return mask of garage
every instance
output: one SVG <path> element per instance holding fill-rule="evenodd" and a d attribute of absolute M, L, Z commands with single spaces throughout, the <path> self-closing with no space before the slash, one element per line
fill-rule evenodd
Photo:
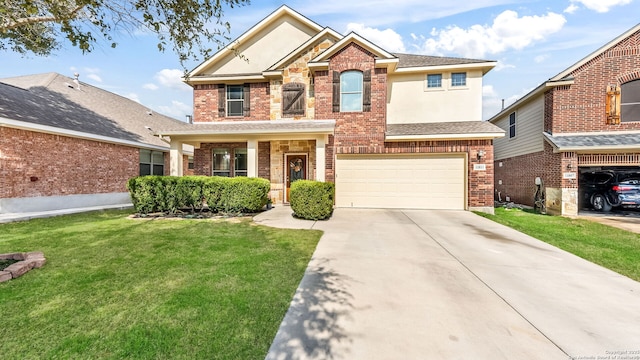
<path fill-rule="evenodd" d="M 338 155 L 336 161 L 336 207 L 431 209 L 445 209 L 464 210 L 466 202 L 466 154 L 411 154 L 409 155 Z"/>

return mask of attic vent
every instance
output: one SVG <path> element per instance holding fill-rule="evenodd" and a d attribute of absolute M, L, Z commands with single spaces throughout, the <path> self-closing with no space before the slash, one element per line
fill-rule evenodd
<path fill-rule="evenodd" d="M 147 110 L 147 115 L 151 115 L 149 116 L 153 115 L 153 112 L 151 110 Z"/>

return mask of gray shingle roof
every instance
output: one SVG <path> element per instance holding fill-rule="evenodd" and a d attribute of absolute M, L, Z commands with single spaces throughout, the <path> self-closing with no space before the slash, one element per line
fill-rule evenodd
<path fill-rule="evenodd" d="M 462 121 L 458 122 L 423 123 L 411 124 L 388 124 L 386 135 L 391 136 L 429 135 L 464 134 L 483 134 L 487 133 L 504 134 L 504 130 L 493 124 L 485 121 Z"/>
<path fill-rule="evenodd" d="M 335 126 L 335 120 L 266 120 L 262 121 L 235 121 L 204 123 L 187 124 L 188 126 L 169 127 L 160 129 L 157 132 L 163 135 L 182 135 L 205 134 L 214 134 L 218 135 L 229 134 L 256 134 L 279 133 L 289 132 L 294 133 L 313 133 L 317 132 L 328 133 L 332 133 Z"/>
<path fill-rule="evenodd" d="M 153 112 L 141 104 L 118 95 L 81 82 L 77 85 L 71 78 L 55 73 L 46 73 L 12 78 L 0 79 L 0 116 L 9 119 L 81 132 L 124 140 L 144 143 L 168 148 L 168 144 L 156 137 L 145 126 L 155 129 L 171 126 L 176 127 L 187 124 L 178 120 Z"/>
<path fill-rule="evenodd" d="M 423 55 L 392 53 L 399 59 L 398 68 L 417 67 L 436 66 L 469 64 L 478 63 L 483 63 L 491 60 L 470 59 L 464 58 L 443 57 Z"/>
<path fill-rule="evenodd" d="M 602 134 L 561 135 L 554 136 L 547 133 L 543 133 L 546 137 L 554 146 L 560 150 L 573 150 L 593 148 L 617 148 L 621 147 L 628 148 L 640 148 L 640 132 L 636 132 L 634 133 L 622 133 L 616 134 L 612 133 Z"/>

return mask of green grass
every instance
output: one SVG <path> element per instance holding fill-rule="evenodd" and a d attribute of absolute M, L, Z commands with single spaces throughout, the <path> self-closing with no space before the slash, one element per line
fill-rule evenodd
<path fill-rule="evenodd" d="M 540 215 L 530 211 L 515 209 L 495 208 L 495 215 L 480 213 L 480 215 L 510 227 L 576 255 L 640 282 L 640 234 L 630 232 L 584 219 L 575 219 L 558 216 Z"/>
<path fill-rule="evenodd" d="M 250 221 L 170 220 L 136 220 L 126 218 L 128 212 L 110 211 L 66 216 L 0 225 L 0 253 L 11 252 L 43 251 L 48 262 L 43 268 L 33 270 L 19 278 L 0 284 L 0 312 L 2 319 L 0 335 L 0 357 L 8 359 L 28 358 L 121 359 L 260 359 L 264 358 L 322 232 L 306 230 L 285 230 L 253 225 Z"/>

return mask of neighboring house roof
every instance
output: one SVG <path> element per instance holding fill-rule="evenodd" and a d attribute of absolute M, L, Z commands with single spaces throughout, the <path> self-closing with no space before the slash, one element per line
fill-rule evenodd
<path fill-rule="evenodd" d="M 606 149 L 609 150 L 613 149 L 618 150 L 636 150 L 640 149 L 640 132 L 625 132 L 590 134 L 552 135 L 548 133 L 544 132 L 545 139 L 554 147 L 554 151 L 558 152 L 563 151 L 589 151 Z"/>
<path fill-rule="evenodd" d="M 638 24 L 590 54 L 541 84 L 525 95 L 517 100 L 512 104 L 506 107 L 487 121 L 494 122 L 505 115 L 505 114 L 513 112 L 513 110 L 522 104 L 533 98 L 543 94 L 548 88 L 558 86 L 568 85 L 572 84 L 574 79 L 571 75 L 574 71 L 595 58 L 609 49 L 615 46 L 625 39 L 637 32 L 640 31 L 640 24 Z"/>
<path fill-rule="evenodd" d="M 436 139 L 440 140 L 447 139 L 457 139 L 461 138 L 468 139 L 491 139 L 504 136 L 505 131 L 493 124 L 483 121 L 463 121 L 459 122 L 424 123 L 406 124 L 388 124 L 384 140 L 391 141 L 424 140 L 431 140 Z"/>
<path fill-rule="evenodd" d="M 40 74 L 0 79 L 0 126 L 26 128 L 36 131 L 56 133 L 77 137 L 92 138 L 96 140 L 123 143 L 135 146 L 167 149 L 169 145 L 154 135 L 152 130 L 170 126 L 175 127 L 188 124 L 154 112 L 139 103 L 118 95 L 56 73 Z"/>

